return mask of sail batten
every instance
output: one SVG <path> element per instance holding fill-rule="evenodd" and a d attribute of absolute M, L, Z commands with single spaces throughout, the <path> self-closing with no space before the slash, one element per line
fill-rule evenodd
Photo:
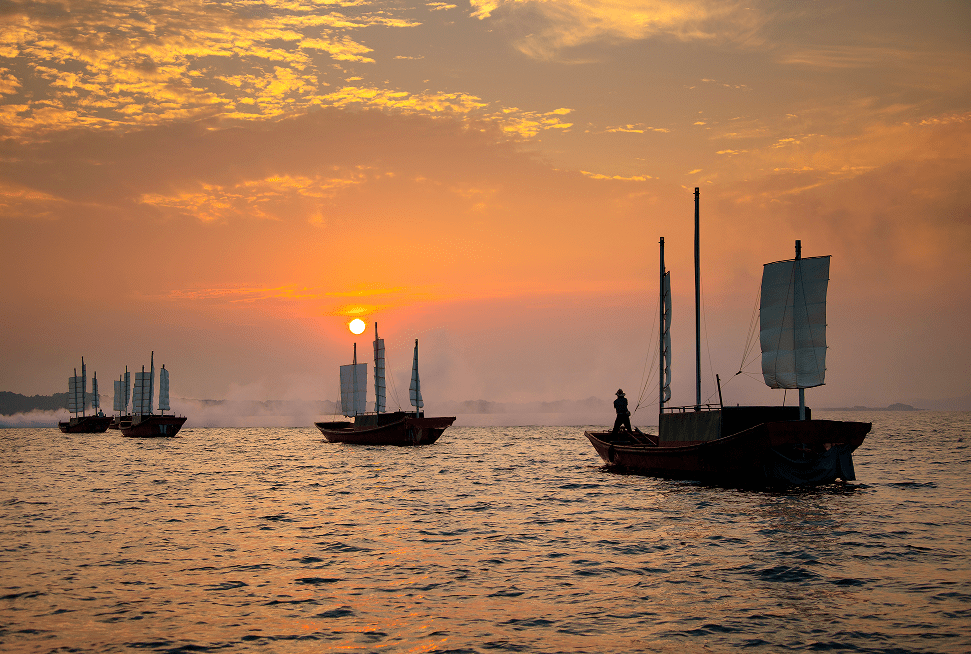
<path fill-rule="evenodd" d="M 760 308 L 760 341 L 762 352 L 762 365 L 764 381 L 768 387 L 790 389 L 814 387 L 825 384 L 826 328 L 826 298 L 829 276 L 830 256 L 772 262 L 764 266 Z"/>
<path fill-rule="evenodd" d="M 661 333 L 662 351 L 662 366 L 663 370 L 661 396 L 661 405 L 671 399 L 671 382 L 672 378 L 671 367 L 672 354 L 671 337 L 672 301 L 670 283 L 670 272 L 665 272 L 663 277 L 662 288 L 663 301 Z"/>
<path fill-rule="evenodd" d="M 163 364 L 159 374 L 159 390 L 158 409 L 161 411 L 171 410 L 169 398 L 169 372 Z"/>
<path fill-rule="evenodd" d="M 375 411 L 379 413 L 386 411 L 386 389 L 385 366 L 385 345 L 383 339 L 377 337 L 377 325 L 375 322 L 375 339 L 373 343 L 374 351 L 374 379 L 375 401 Z"/>
<path fill-rule="evenodd" d="M 349 417 L 353 417 L 366 411 L 367 363 L 340 365 L 341 402 L 342 414 Z"/>

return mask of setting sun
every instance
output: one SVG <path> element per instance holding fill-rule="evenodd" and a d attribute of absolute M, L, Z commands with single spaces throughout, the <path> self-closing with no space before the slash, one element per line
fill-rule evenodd
<path fill-rule="evenodd" d="M 351 332 L 355 334 L 360 334 L 364 332 L 366 328 L 366 324 L 362 319 L 356 318 L 349 322 L 348 326 Z"/>

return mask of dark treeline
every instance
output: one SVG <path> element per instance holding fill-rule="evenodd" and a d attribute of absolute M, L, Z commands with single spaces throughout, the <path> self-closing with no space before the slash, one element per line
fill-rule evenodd
<path fill-rule="evenodd" d="M 6 391 L 0 391 L 0 415 L 11 415 L 29 412 L 35 410 L 49 411 L 66 410 L 68 405 L 68 393 L 58 393 L 48 396 L 37 395 L 33 396 L 28 396 Z M 91 396 L 89 395 L 86 405 L 89 409 Z"/>

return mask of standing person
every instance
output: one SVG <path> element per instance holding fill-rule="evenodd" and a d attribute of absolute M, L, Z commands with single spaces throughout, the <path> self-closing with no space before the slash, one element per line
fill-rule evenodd
<path fill-rule="evenodd" d="M 617 414 L 613 428 L 612 433 L 617 433 L 623 425 L 628 433 L 632 431 L 630 420 L 630 412 L 628 408 L 628 402 L 622 389 L 618 389 L 616 393 L 617 397 L 614 401 L 614 407 Z"/>

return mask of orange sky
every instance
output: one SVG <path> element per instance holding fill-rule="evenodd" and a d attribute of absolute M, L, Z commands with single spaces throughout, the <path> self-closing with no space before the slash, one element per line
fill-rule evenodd
<path fill-rule="evenodd" d="M 475 0 L 470 4 L 293 0 L 258 3 L 11 1 L 0 14 L 0 257 L 4 272 L 0 388 L 29 395 L 62 392 L 82 355 L 109 393 L 109 380 L 155 359 L 170 369 L 176 398 L 337 399 L 337 365 L 349 362 L 354 338 L 344 326 L 352 315 L 379 322 L 391 370 L 406 387 L 413 339 L 420 338 L 425 399 L 523 401 L 611 397 L 618 386 L 636 390 L 652 352 L 659 237 L 664 236 L 675 289 L 675 403 L 693 403 L 693 188 L 701 187 L 705 319 L 704 396 L 712 397 L 714 372 L 726 380 L 725 402 L 781 402 L 756 376 L 738 376 L 763 263 L 791 257 L 798 237 L 807 257 L 832 253 L 827 386 L 809 392 L 811 406 L 868 405 L 969 394 L 971 282 L 971 6 L 963 2 L 612 2 Z M 356 339 L 365 361 L 370 351 L 371 330 Z M 745 370 L 758 373 L 757 355 Z"/>

